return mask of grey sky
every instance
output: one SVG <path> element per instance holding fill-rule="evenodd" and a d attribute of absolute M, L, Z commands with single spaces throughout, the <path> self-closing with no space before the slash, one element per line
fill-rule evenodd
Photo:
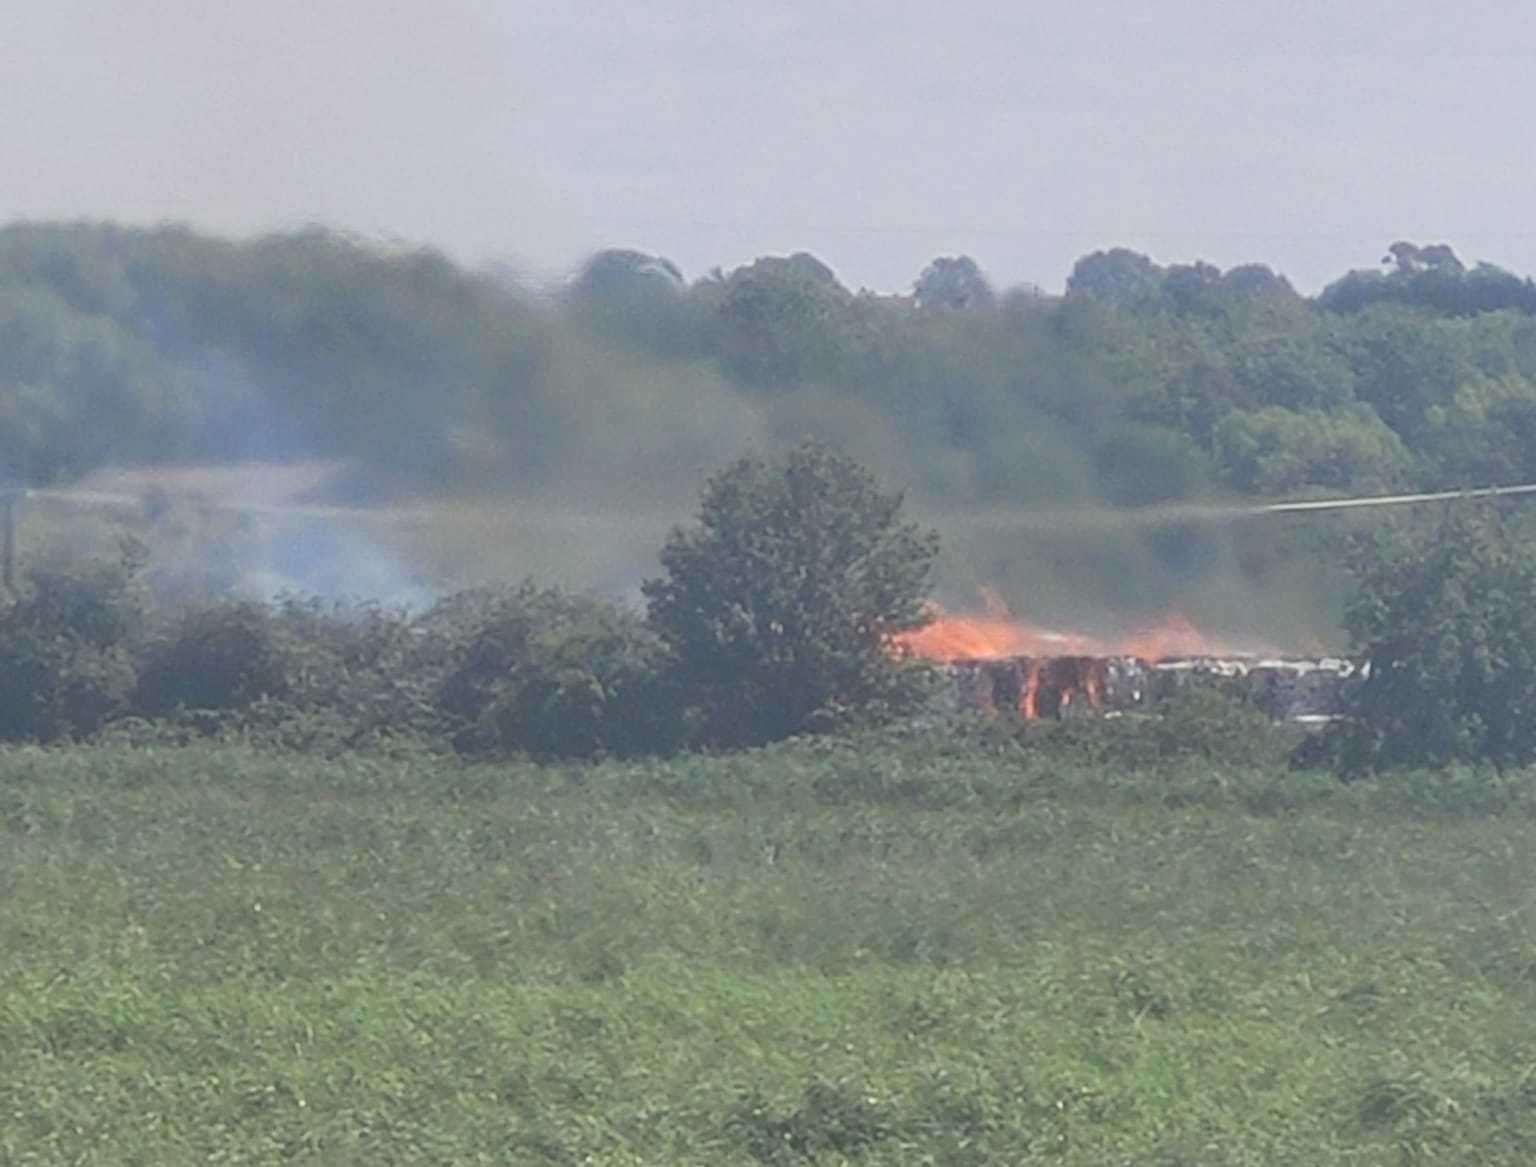
<path fill-rule="evenodd" d="M 708 0 L 8 0 L 1 15 L 0 219 L 106 217 L 136 222 L 182 219 L 219 231 L 246 232 L 312 221 L 441 246 L 465 260 L 508 259 L 544 273 L 562 270 L 599 246 L 635 246 L 669 255 L 691 275 L 769 253 L 811 249 L 854 285 L 901 290 L 933 255 L 968 252 L 1002 285 L 1027 280 L 1056 289 L 1079 254 L 1123 243 L 1164 261 L 1269 262 L 1309 291 L 1351 266 L 1371 265 L 1394 238 L 1450 242 L 1464 255 L 1536 273 L 1536 154 L 1529 142 L 1536 63 L 1536 5 L 1529 0 L 1158 0 L 1071 0 L 1058 4 L 825 0 L 735 6 Z"/>

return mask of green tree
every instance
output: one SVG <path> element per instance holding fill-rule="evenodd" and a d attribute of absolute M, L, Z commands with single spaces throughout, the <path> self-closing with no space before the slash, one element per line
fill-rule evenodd
<path fill-rule="evenodd" d="M 765 257 L 732 273 L 720 286 L 710 289 L 717 304 L 710 331 L 715 354 L 727 375 L 751 387 L 785 388 L 807 382 L 833 380 L 842 365 L 847 339 L 846 330 L 852 296 L 825 264 L 805 252 L 786 257 Z"/>
<path fill-rule="evenodd" d="M 1353 373 L 1348 363 L 1341 355 L 1309 336 L 1280 336 L 1238 343 L 1232 362 L 1234 376 L 1262 405 L 1297 410 L 1330 410 L 1346 405 L 1353 400 Z"/>
<path fill-rule="evenodd" d="M 1198 259 L 1194 264 L 1175 264 L 1167 268 L 1163 276 L 1162 287 L 1163 296 L 1175 310 L 1181 313 L 1215 314 L 1222 306 L 1224 291 L 1221 269 Z"/>
<path fill-rule="evenodd" d="M 991 309 L 996 303 L 995 292 L 974 259 L 968 256 L 937 258 L 925 268 L 914 285 L 914 298 L 918 307 L 925 311 L 981 311 Z"/>
<path fill-rule="evenodd" d="M 1536 760 L 1536 721 L 1529 712 L 1536 704 L 1536 550 L 1524 529 L 1493 506 L 1452 505 L 1436 524 L 1371 540 L 1356 555 L 1358 591 L 1347 612 L 1346 625 L 1370 670 L 1359 694 L 1355 720 L 1336 735 L 1339 759 L 1348 769 L 1477 761 L 1516 766 Z"/>
<path fill-rule="evenodd" d="M 1396 486 L 1411 464 L 1409 456 L 1400 439 L 1367 408 L 1335 414 L 1270 407 L 1253 412 L 1233 412 L 1216 426 L 1213 441 L 1217 461 L 1229 482 L 1239 489 L 1267 495 L 1286 494 L 1309 487 L 1369 491 Z"/>
<path fill-rule="evenodd" d="M 1078 260 L 1067 282 L 1067 297 L 1087 296 L 1118 307 L 1132 309 L 1157 304 L 1162 292 L 1164 271 L 1147 256 L 1122 247 L 1097 251 Z"/>
<path fill-rule="evenodd" d="M 1426 413 L 1426 426 L 1420 447 L 1443 481 L 1470 486 L 1529 482 L 1536 473 L 1536 383 L 1516 373 L 1497 377 L 1473 376 L 1460 386 L 1449 403 L 1431 407 Z"/>
<path fill-rule="evenodd" d="M 660 355 L 683 354 L 692 340 L 685 281 L 678 267 L 668 259 L 628 249 L 607 249 L 590 258 L 566 290 L 565 303 L 574 318 L 601 337 L 610 338 Z"/>
<path fill-rule="evenodd" d="M 1328 309 L 1349 314 L 1378 303 L 1391 302 L 1415 306 L 1446 316 L 1469 316 L 1508 308 L 1536 314 L 1536 285 L 1492 264 L 1480 261 L 1470 271 L 1449 246 L 1443 243 L 1420 246 L 1403 240 L 1392 244 L 1382 261 L 1391 271 L 1356 270 L 1325 288 L 1318 301 Z"/>
<path fill-rule="evenodd" d="M 1356 398 L 1372 406 L 1386 423 L 1412 445 L 1420 437 L 1428 409 L 1451 402 L 1459 383 L 1476 369 L 1467 359 L 1465 330 L 1457 322 L 1434 319 L 1417 310 L 1384 303 L 1349 318 L 1340 330 L 1339 348 L 1354 373 Z"/>
<path fill-rule="evenodd" d="M 704 744 L 726 746 L 757 744 L 846 722 L 909 711 L 922 696 L 922 669 L 891 654 L 892 636 L 923 624 L 930 576 L 938 548 L 937 536 L 901 520 L 902 497 L 882 492 L 871 475 L 855 462 L 816 443 L 806 443 L 775 463 L 745 457 L 710 480 L 703 493 L 697 526 L 673 530 L 660 556 L 665 575 L 644 583 L 651 623 L 676 656 L 680 691 L 697 716 Z"/>

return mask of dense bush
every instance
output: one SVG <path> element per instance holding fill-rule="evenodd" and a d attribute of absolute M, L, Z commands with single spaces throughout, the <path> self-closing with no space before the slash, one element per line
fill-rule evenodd
<path fill-rule="evenodd" d="M 683 739 L 683 725 L 663 644 L 638 614 L 597 600 L 534 586 L 460 593 L 418 616 L 376 607 L 287 598 L 273 603 L 229 599 L 168 611 L 148 607 L 134 585 L 134 565 L 32 573 L 23 596 L 0 614 L 0 739 L 44 741 L 89 735 L 126 718 L 114 735 L 128 741 L 181 740 L 202 734 L 232 734 L 291 747 L 326 750 L 404 741 L 483 754 L 524 753 L 540 757 L 586 757 L 668 751 Z"/>
<path fill-rule="evenodd" d="M 618 755 L 663 751 L 678 743 L 681 729 L 675 703 L 669 699 L 662 643 L 635 614 L 596 600 L 527 584 L 505 591 L 478 591 L 456 597 L 428 616 L 425 624 L 448 657 L 435 700 L 461 749 L 471 752 L 524 752 L 536 757 Z"/>
<path fill-rule="evenodd" d="M 710 481 L 704 492 L 697 527 L 674 530 L 660 556 L 666 575 L 644 584 L 652 625 L 674 653 L 682 696 L 700 718 L 704 742 L 725 747 L 758 744 L 863 718 L 886 717 L 915 710 L 924 696 L 922 669 L 891 654 L 891 637 L 922 624 L 938 537 L 900 520 L 901 496 L 882 493 L 872 477 L 854 462 L 817 444 L 804 444 L 778 463 L 743 458 Z"/>
<path fill-rule="evenodd" d="M 280 700 L 288 695 L 293 683 L 294 653 L 273 611 L 266 605 L 254 602 L 232 602 L 189 611 L 173 620 L 169 627 L 149 644 L 144 654 L 134 704 L 137 710 L 150 716 L 162 716 L 177 710 L 229 711 L 246 708 L 262 700 Z"/>
<path fill-rule="evenodd" d="M 1536 722 L 1529 714 L 1536 705 L 1536 547 L 1517 523 L 1491 506 L 1476 507 L 1465 503 L 1448 508 L 1437 522 L 1390 531 L 1363 544 L 1355 556 L 1359 588 L 1345 621 L 1370 672 L 1360 691 L 1354 719 L 1323 742 L 1335 764 L 1346 771 L 1397 766 L 1441 766 L 1463 761 L 1488 761 L 1504 767 L 1536 761 Z"/>
<path fill-rule="evenodd" d="M 1018 741 L 1027 751 L 1069 763 L 1084 763 L 1119 770 L 1137 770 L 1198 761 L 1229 766 L 1282 766 L 1298 744 L 1299 729 L 1278 723 L 1240 695 L 1215 687 L 1191 686 L 1167 696 L 1145 714 L 1111 718 L 1093 717 L 1023 723 L 1012 727 Z"/>
<path fill-rule="evenodd" d="M 134 686 L 134 668 L 127 644 L 138 627 L 138 606 L 133 590 L 131 563 L 70 571 L 41 569 L 30 572 L 22 596 L 0 615 L 0 739 L 46 741 L 89 734 L 126 709 Z"/>
<path fill-rule="evenodd" d="M 67 634 L 51 635 L 36 629 L 15 628 L 7 621 L 0 629 L 0 738 L 7 740 L 34 740 L 43 742 L 88 735 L 125 710 L 135 685 L 131 661 L 121 648 L 101 648 Z"/>

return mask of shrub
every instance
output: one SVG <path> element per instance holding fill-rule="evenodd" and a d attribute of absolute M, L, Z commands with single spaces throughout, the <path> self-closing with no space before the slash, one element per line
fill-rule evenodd
<path fill-rule="evenodd" d="M 1160 766 L 1196 759 L 1227 766 L 1265 766 L 1283 762 L 1294 748 L 1301 730 L 1275 723 L 1266 713 L 1241 696 L 1208 685 L 1192 685 L 1169 694 L 1150 710 L 1151 716 L 1101 717 L 1022 723 L 1019 737 L 1027 748 L 1066 760 L 1131 769 Z"/>
<path fill-rule="evenodd" d="M 666 575 L 643 584 L 652 625 L 675 655 L 680 691 L 698 713 L 705 744 L 737 747 L 762 743 L 863 718 L 874 720 L 915 710 L 921 701 L 923 670 L 889 651 L 893 634 L 921 625 L 938 538 L 900 521 L 901 496 L 881 493 L 871 475 L 852 461 L 816 444 L 804 444 L 776 464 L 744 458 L 709 481 L 703 494 L 697 527 L 673 530 L 660 556 Z"/>
<path fill-rule="evenodd" d="M 369 739 L 431 736 L 439 729 L 432 697 L 442 673 L 441 654 L 430 650 L 427 635 L 407 613 L 369 604 L 331 603 L 290 598 L 279 602 L 275 610 L 276 625 L 290 671 L 285 703 L 304 715 L 310 730 L 335 727 L 326 734 L 341 743 L 357 744 Z"/>
<path fill-rule="evenodd" d="M 125 710 L 134 685 L 134 670 L 126 643 L 138 625 L 141 612 L 133 586 L 135 565 L 129 560 L 117 565 L 94 565 L 75 571 L 40 569 L 30 572 L 22 596 L 0 616 L 0 739 L 46 741 L 87 735 Z"/>
<path fill-rule="evenodd" d="M 88 735 L 125 710 L 134 687 L 133 666 L 128 654 L 119 647 L 102 648 L 67 635 L 50 636 L 35 630 L 18 630 L 8 627 L 0 632 L 0 738 L 7 740 L 33 740 L 45 742 Z"/>
<path fill-rule="evenodd" d="M 257 602 L 231 602 L 189 611 L 177 617 L 146 649 L 134 697 L 135 710 L 153 718 L 181 710 L 231 711 L 246 708 L 261 700 L 285 698 L 291 690 L 292 654 L 271 607 Z"/>
<path fill-rule="evenodd" d="M 604 754 L 626 755 L 667 750 L 677 743 L 680 731 L 675 705 L 666 694 L 662 643 L 636 615 L 596 600 L 527 584 L 506 592 L 483 591 L 457 596 L 426 618 L 424 628 L 448 654 L 448 667 L 437 693 L 437 706 L 457 730 L 455 741 L 465 752 L 524 752 L 537 757 L 588 757 Z"/>
<path fill-rule="evenodd" d="M 1493 506 L 1449 506 L 1437 523 L 1393 531 L 1360 546 L 1354 556 L 1358 590 L 1347 611 L 1346 624 L 1370 672 L 1359 690 L 1353 720 L 1331 734 L 1315 751 L 1346 772 L 1401 766 L 1443 766 L 1462 761 L 1486 761 L 1505 767 L 1536 761 L 1536 722 L 1528 713 L 1536 704 L 1536 548 Z"/>

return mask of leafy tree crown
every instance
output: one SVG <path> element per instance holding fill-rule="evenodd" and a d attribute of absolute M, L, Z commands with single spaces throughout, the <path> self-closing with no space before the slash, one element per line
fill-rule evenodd
<path fill-rule="evenodd" d="M 900 519 L 901 496 L 882 492 L 871 475 L 853 461 L 819 444 L 808 442 L 775 463 L 745 457 L 710 480 L 703 493 L 697 526 L 673 531 L 660 556 L 665 575 L 644 583 L 651 622 L 676 655 L 683 685 L 702 717 L 704 738 L 717 745 L 752 744 L 812 730 L 837 721 L 910 707 L 917 698 L 914 669 L 891 653 L 892 636 L 926 621 L 925 603 L 938 537 Z"/>

